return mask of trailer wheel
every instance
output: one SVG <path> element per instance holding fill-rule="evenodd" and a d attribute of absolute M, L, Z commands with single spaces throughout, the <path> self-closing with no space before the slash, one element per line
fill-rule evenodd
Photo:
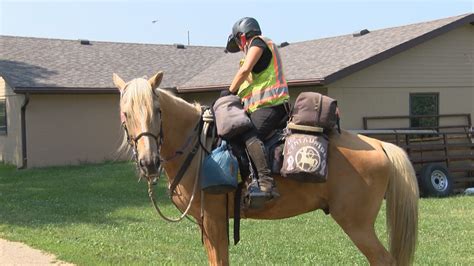
<path fill-rule="evenodd" d="M 448 170 L 443 165 L 435 164 L 428 164 L 421 169 L 420 174 L 420 179 L 424 192 L 426 196 L 440 197 L 444 197 L 448 196 L 452 194 L 453 188 L 453 181 L 450 175 Z"/>

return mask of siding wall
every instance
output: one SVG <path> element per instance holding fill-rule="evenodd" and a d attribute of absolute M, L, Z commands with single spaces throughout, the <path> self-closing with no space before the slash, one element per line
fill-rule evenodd
<path fill-rule="evenodd" d="M 21 124 L 20 119 L 21 109 L 24 99 L 24 95 L 15 94 L 10 86 L 5 81 L 1 76 L 0 79 L 0 99 L 5 97 L 6 101 L 7 125 L 7 135 L 0 135 L 0 161 L 7 163 L 16 165 L 20 168 L 22 166 L 21 143 Z"/>
<path fill-rule="evenodd" d="M 27 126 L 27 147 L 28 167 L 39 167 L 57 165 L 74 165 L 82 163 L 94 163 L 106 160 L 123 160 L 131 157 L 126 154 L 120 154 L 116 152 L 123 138 L 119 115 L 119 95 L 30 95 L 30 102 L 27 108 L 26 120 Z M 220 93 L 212 92 L 210 93 L 193 93 L 177 95 L 190 102 L 197 102 L 207 105 L 212 104 L 217 98 Z M 293 102 L 299 92 L 306 90 L 312 90 L 327 93 L 326 88 L 290 88 L 290 92 Z"/>
<path fill-rule="evenodd" d="M 28 167 L 36 167 L 54 165 L 71 165 L 83 163 L 94 163 L 106 160 L 123 159 L 127 157 L 124 153 L 120 158 L 116 151 L 122 140 L 122 129 L 120 125 L 119 110 L 119 95 L 31 95 L 26 117 L 27 125 Z"/>
<path fill-rule="evenodd" d="M 362 116 L 409 115 L 409 93 L 421 92 L 439 93 L 439 114 L 470 113 L 474 119 L 474 72 L 473 68 L 474 54 L 474 26 L 466 25 L 417 46 L 358 72 L 329 85 L 329 95 L 338 100 L 342 115 L 342 127 L 352 129 L 362 129 Z M 408 126 L 400 122 L 389 126 Z"/>

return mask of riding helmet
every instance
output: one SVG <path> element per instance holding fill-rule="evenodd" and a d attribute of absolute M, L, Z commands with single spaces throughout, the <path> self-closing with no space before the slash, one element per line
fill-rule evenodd
<path fill-rule="evenodd" d="M 261 30 L 259 25 L 256 19 L 249 17 L 245 17 L 238 20 L 233 26 L 232 30 L 232 34 L 229 35 L 226 47 L 227 52 L 235 53 L 240 51 L 238 44 L 240 41 L 240 36 L 244 33 L 246 38 L 250 38 L 257 35 L 261 35 Z"/>

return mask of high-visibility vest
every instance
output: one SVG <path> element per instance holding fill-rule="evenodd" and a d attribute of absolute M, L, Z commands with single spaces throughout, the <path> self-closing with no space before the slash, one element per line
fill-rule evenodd
<path fill-rule="evenodd" d="M 273 106 L 281 104 L 289 100 L 289 95 L 288 86 L 284 75 L 280 55 L 275 44 L 269 39 L 262 36 L 256 36 L 250 40 L 250 44 L 255 38 L 261 38 L 268 46 L 272 54 L 272 58 L 267 68 L 259 73 L 251 73 L 250 83 L 247 79 L 241 86 L 238 91 L 238 95 L 242 100 L 245 110 L 250 113 L 262 107 Z"/>

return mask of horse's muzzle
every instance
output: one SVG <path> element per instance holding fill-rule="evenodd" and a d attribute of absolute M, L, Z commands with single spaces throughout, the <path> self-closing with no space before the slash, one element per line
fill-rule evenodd
<path fill-rule="evenodd" d="M 144 176 L 151 177 L 157 176 L 158 175 L 158 171 L 160 164 L 160 160 L 159 156 L 143 156 L 145 157 L 139 159 L 139 162 L 138 160 L 140 170 Z"/>

